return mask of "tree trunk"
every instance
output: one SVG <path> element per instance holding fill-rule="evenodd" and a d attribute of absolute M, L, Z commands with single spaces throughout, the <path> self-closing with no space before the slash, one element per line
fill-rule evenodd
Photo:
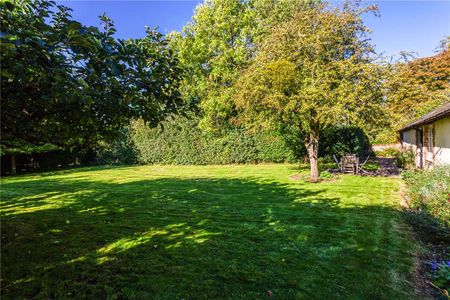
<path fill-rule="evenodd" d="M 11 175 L 15 175 L 17 173 L 16 170 L 16 159 L 15 155 L 11 155 Z"/>
<path fill-rule="evenodd" d="M 319 180 L 318 159 L 318 157 L 319 135 L 315 133 L 311 133 L 305 137 L 305 146 L 307 150 L 310 163 L 310 181 L 312 182 L 316 182 Z"/>

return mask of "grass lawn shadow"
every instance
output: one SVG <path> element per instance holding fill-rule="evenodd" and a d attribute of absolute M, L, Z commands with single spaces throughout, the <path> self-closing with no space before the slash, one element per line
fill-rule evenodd
<path fill-rule="evenodd" d="M 1 222 L 2 262 L 2 299 L 24 298 L 199 299 L 262 299 L 270 289 L 278 299 L 321 299 L 326 298 L 405 299 L 411 296 L 405 280 L 412 263 L 411 244 L 397 220 L 397 212 L 394 207 L 380 203 L 355 205 L 346 198 L 349 194 L 341 191 L 330 192 L 330 185 L 297 185 L 248 177 L 243 178 L 203 177 L 162 177 L 116 182 L 72 174 L 70 178 L 46 176 L 40 178 L 9 180 L 2 183 Z M 354 184 L 347 179 L 342 186 Z"/>

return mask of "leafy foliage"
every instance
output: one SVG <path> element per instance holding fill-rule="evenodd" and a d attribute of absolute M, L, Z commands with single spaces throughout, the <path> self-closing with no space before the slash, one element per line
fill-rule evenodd
<path fill-rule="evenodd" d="M 409 169 L 415 168 L 415 155 L 413 151 L 411 150 L 402 150 L 404 151 L 399 151 L 395 156 L 395 161 L 396 165 L 400 168 Z"/>
<path fill-rule="evenodd" d="M 192 116 L 189 118 L 177 117 L 173 120 L 162 122 L 163 127 L 155 128 L 150 128 L 141 120 L 133 122 L 130 137 L 136 150 L 139 162 L 144 163 L 183 164 L 218 164 L 241 163 L 274 162 L 283 162 L 294 161 L 296 157 L 281 135 L 274 133 L 268 133 L 250 134 L 237 128 L 230 129 L 223 135 L 215 135 L 203 132 L 198 126 L 198 119 Z"/>
<path fill-rule="evenodd" d="M 306 155 L 306 151 L 297 130 L 286 126 L 261 132 L 250 132 L 242 128 L 230 127 L 220 135 L 207 132 L 198 127 L 199 118 L 193 114 L 189 114 L 187 118 L 178 116 L 163 122 L 159 128 L 151 128 L 141 120 L 133 121 L 131 126 L 121 131 L 120 137 L 113 142 L 102 144 L 98 152 L 97 162 L 111 164 L 149 163 L 172 164 L 216 164 L 239 163 L 276 162 L 292 162 L 302 160 Z M 333 153 L 339 156 L 348 153 L 365 154 L 364 150 L 368 148 L 367 138 L 361 129 L 349 127 L 336 127 L 325 129 L 322 134 L 322 140 L 321 157 L 332 158 Z"/>
<path fill-rule="evenodd" d="M 431 264 L 431 277 L 434 284 L 438 287 L 446 292 L 443 296 L 448 298 L 448 296 L 450 292 L 450 260 L 444 260 L 440 262 L 434 261 Z"/>
<path fill-rule="evenodd" d="M 181 73 L 165 38 L 157 31 L 148 29 L 146 38 L 131 40 L 118 40 L 114 38 L 115 29 L 111 20 L 105 15 L 101 16 L 102 29 L 85 26 L 71 18 L 68 8 L 45 0 L 10 1 L 1 1 L 1 84 L 2 152 L 7 153 L 27 152 L 29 148 L 50 144 L 65 148 L 91 147 L 99 140 L 116 136 L 123 125 L 128 124 L 130 119 L 139 117 L 154 125 L 164 118 L 167 113 L 176 111 L 179 102 L 177 84 Z"/>
<path fill-rule="evenodd" d="M 336 124 L 357 125 L 364 122 L 376 123 L 381 111 L 382 96 L 380 87 L 381 71 L 378 66 L 372 63 L 371 55 L 373 51 L 372 47 L 365 37 L 368 30 L 362 22 L 361 14 L 376 9 L 372 7 L 362 8 L 346 3 L 342 10 L 323 4 L 316 4 L 295 13 L 292 17 L 276 26 L 259 44 L 256 58 L 239 79 L 236 88 L 236 105 L 240 112 L 239 119 L 248 124 L 255 124 L 278 122 L 286 123 L 298 127 L 303 136 L 311 165 L 311 180 L 317 180 L 318 176 L 317 160 L 319 147 L 320 130 Z"/>
<path fill-rule="evenodd" d="M 362 169 L 369 171 L 373 171 L 375 172 L 379 170 L 380 170 L 380 164 L 378 162 L 372 161 L 367 161 L 366 164 L 365 163 L 363 167 L 362 165 Z"/>
<path fill-rule="evenodd" d="M 230 124 L 235 125 L 235 118 L 236 114 L 233 100 L 235 83 L 243 69 L 253 60 L 256 44 L 272 26 L 288 18 L 293 12 L 301 9 L 307 5 L 308 1 L 300 0 L 277 0 L 273 1 L 259 0 L 244 1 L 240 0 L 208 0 L 197 7 L 191 22 L 183 28 L 182 33 L 176 33 L 172 35 L 172 45 L 175 50 L 186 73 L 181 86 L 181 92 L 184 100 L 202 113 L 200 127 L 206 131 L 219 132 L 227 130 Z"/>
<path fill-rule="evenodd" d="M 408 194 L 410 198 L 410 203 L 413 208 L 423 211 L 439 221 L 443 226 L 450 227 L 450 203 L 449 199 L 450 191 L 450 166 L 444 166 L 437 166 L 430 170 L 416 171 L 407 171 L 402 173 L 402 176 L 408 187 Z"/>
<path fill-rule="evenodd" d="M 389 117 L 387 118 L 388 122 L 384 127 L 384 132 L 379 133 L 377 141 L 381 143 L 389 143 L 397 141 L 397 131 L 408 123 L 424 115 L 439 106 L 450 101 L 450 47 L 449 38 L 443 41 L 438 53 L 434 56 L 410 60 L 406 56 L 405 60 L 389 65 L 384 84 L 384 93 L 388 100 L 385 110 Z"/>
<path fill-rule="evenodd" d="M 445 299 L 450 290 L 450 258 L 449 254 L 450 236 L 450 165 L 436 166 L 429 170 L 414 170 L 402 172 L 402 176 L 406 183 L 410 209 L 404 210 L 403 215 L 406 221 L 411 224 L 419 240 L 423 242 L 424 260 L 426 260 L 425 268 L 428 270 L 427 275 L 434 286 L 436 293 L 434 296 L 438 299 Z"/>
<path fill-rule="evenodd" d="M 379 157 L 397 157 L 402 152 L 397 148 L 393 148 L 389 147 L 381 150 L 376 150 L 374 154 Z"/>
<path fill-rule="evenodd" d="M 330 179 L 333 177 L 333 174 L 328 171 L 324 171 L 320 172 L 320 179 L 325 179 L 323 180 Z"/>
<path fill-rule="evenodd" d="M 96 162 L 100 164 L 134 164 L 138 162 L 136 150 L 130 136 L 130 132 L 131 130 L 129 126 L 122 128 L 118 137 L 112 141 L 108 142 L 100 142 L 98 148 L 96 152 Z"/>
<path fill-rule="evenodd" d="M 321 145 L 319 149 L 319 156 L 322 157 L 336 155 L 340 157 L 347 154 L 355 154 L 361 157 L 365 156 L 368 152 L 370 145 L 369 138 L 361 128 L 353 126 L 335 126 L 322 129 L 320 133 L 321 139 Z"/>

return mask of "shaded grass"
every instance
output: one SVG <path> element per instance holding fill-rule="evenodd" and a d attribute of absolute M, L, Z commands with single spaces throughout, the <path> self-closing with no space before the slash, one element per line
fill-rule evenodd
<path fill-rule="evenodd" d="M 155 166 L 91 168 L 4 178 L 1 185 L 2 299 L 30 298 L 189 299 L 262 299 L 270 289 L 275 299 L 409 299 L 413 296 L 407 280 L 413 264 L 414 246 L 407 230 L 398 219 L 398 179 L 348 176 L 342 176 L 337 181 L 314 184 L 290 180 L 289 175 L 306 171 L 290 165 L 241 166 Z"/>

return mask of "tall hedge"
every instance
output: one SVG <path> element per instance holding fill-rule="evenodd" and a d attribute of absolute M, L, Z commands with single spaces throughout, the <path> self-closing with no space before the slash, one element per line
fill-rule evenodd
<path fill-rule="evenodd" d="M 97 153 L 99 164 L 112 164 L 116 163 L 127 164 L 137 163 L 150 164 L 221 164 L 275 162 L 297 162 L 307 156 L 299 131 L 286 125 L 278 130 L 255 133 L 249 133 L 242 129 L 236 128 L 224 129 L 221 135 L 215 135 L 202 131 L 198 126 L 199 119 L 194 116 L 188 118 L 179 117 L 163 122 L 160 127 L 150 128 L 141 120 L 134 121 L 129 127 L 123 130 L 119 139 L 115 143 L 103 145 Z M 335 153 L 338 157 L 347 153 L 354 153 L 363 157 L 369 146 L 367 137 L 361 129 L 354 127 L 344 127 L 339 126 L 325 129 L 322 134 L 319 157 L 331 157 Z"/>
<path fill-rule="evenodd" d="M 293 150 L 287 144 L 283 137 L 277 133 L 264 133 L 250 134 L 240 129 L 230 129 L 224 134 L 217 136 L 203 132 L 197 127 L 198 121 L 194 118 L 189 119 L 178 117 L 171 121 L 164 122 L 162 127 L 150 128 L 141 120 L 133 122 L 130 133 L 131 140 L 137 153 L 137 160 L 141 163 L 186 164 L 222 164 L 268 162 L 294 162 L 297 158 Z"/>

